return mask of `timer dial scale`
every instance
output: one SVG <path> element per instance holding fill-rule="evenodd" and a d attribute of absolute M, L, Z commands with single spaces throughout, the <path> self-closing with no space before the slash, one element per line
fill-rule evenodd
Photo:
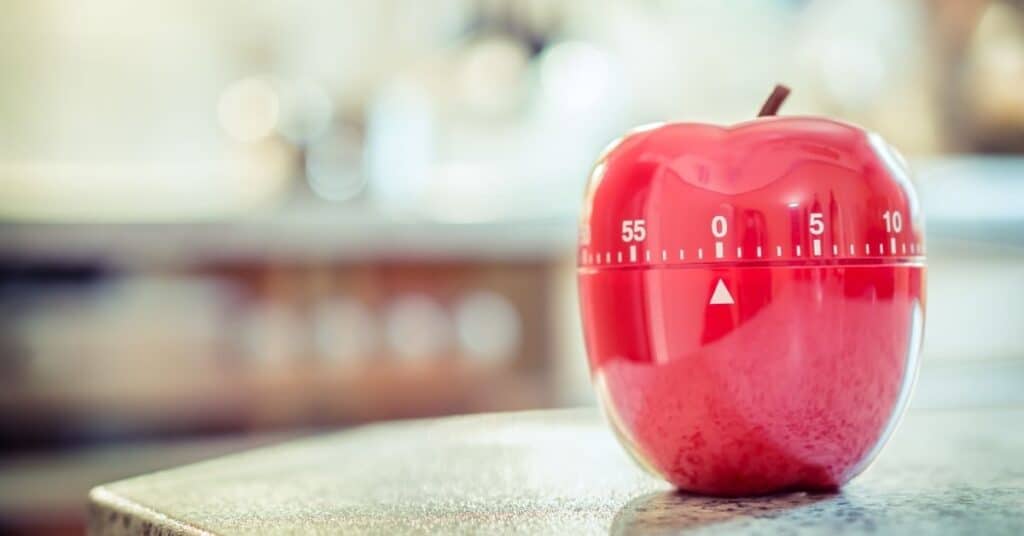
<path fill-rule="evenodd" d="M 884 444 L 904 409 L 913 382 L 923 326 L 925 248 L 920 210 L 903 161 L 879 136 L 841 122 L 809 117 L 767 117 L 726 128 L 694 123 L 663 124 L 631 132 L 602 153 L 589 180 L 581 222 L 578 278 L 586 343 L 593 378 L 609 419 L 625 446 L 642 465 L 685 490 L 736 496 L 791 489 L 834 489 L 860 472 Z"/>

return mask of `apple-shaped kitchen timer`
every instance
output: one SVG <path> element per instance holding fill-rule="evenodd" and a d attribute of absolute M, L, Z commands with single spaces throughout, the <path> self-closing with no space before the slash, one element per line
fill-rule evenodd
<path fill-rule="evenodd" d="M 717 495 L 748 495 L 791 489 L 835 489 L 864 469 L 887 440 L 905 408 L 915 377 L 923 328 L 925 295 L 925 247 L 920 209 L 903 159 L 877 135 L 829 118 L 773 116 L 789 91 L 780 85 L 765 104 L 758 119 L 728 127 L 691 123 L 668 123 L 636 129 L 614 143 L 599 157 L 588 183 L 581 220 L 578 277 L 583 326 L 593 380 L 611 425 L 638 463 L 684 490 Z"/>

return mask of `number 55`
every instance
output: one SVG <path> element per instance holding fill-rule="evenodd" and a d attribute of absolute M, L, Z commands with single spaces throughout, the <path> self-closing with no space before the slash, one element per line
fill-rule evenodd
<path fill-rule="evenodd" d="M 622 220 L 622 240 L 625 242 L 641 242 L 646 238 L 645 221 L 643 220 Z"/>

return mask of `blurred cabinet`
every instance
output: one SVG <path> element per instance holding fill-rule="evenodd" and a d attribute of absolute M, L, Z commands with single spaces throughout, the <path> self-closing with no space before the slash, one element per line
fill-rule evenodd
<path fill-rule="evenodd" d="M 189 237 L 175 256 L 155 258 L 148 251 L 161 249 L 159 235 L 114 247 L 56 248 L 63 256 L 47 257 L 43 250 L 9 252 L 0 272 L 0 370 L 0 443 L 15 448 L 124 437 L 194 434 L 340 425 L 374 420 L 545 407 L 555 403 L 550 272 L 562 247 L 526 247 L 505 257 L 483 254 L 462 238 L 447 237 L 447 246 L 424 244 L 432 253 L 397 247 L 372 252 L 359 245 L 312 247 L 331 255 L 304 254 L 299 251 L 199 252 Z M 49 230 L 51 240 L 75 242 L 73 226 Z M 130 228 L 117 231 L 132 235 L 148 231 Z M 84 235 L 103 235 L 98 229 L 86 229 Z"/>

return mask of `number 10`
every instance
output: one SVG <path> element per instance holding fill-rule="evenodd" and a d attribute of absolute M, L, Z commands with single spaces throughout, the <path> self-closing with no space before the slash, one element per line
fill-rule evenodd
<path fill-rule="evenodd" d="M 882 216 L 885 222 L 886 227 L 886 231 L 891 233 L 894 232 L 899 233 L 902 229 L 902 217 L 900 211 L 886 211 Z"/>

